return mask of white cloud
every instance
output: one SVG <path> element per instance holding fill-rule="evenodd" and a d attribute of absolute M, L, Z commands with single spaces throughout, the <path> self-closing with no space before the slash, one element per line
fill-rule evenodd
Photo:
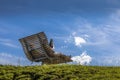
<path fill-rule="evenodd" d="M 83 43 L 84 44 L 87 43 L 85 39 L 89 38 L 88 37 L 88 35 L 84 34 L 86 35 L 81 35 L 77 36 L 77 34 L 76 36 L 77 32 L 73 32 L 70 36 L 65 38 L 64 42 L 66 43 L 70 43 L 71 45 L 71 43 L 75 45 L 76 46 L 81 47 Z M 83 37 L 80 37 L 81 36 Z"/>
<path fill-rule="evenodd" d="M 101 57 L 96 57 L 91 61 L 94 62 L 95 65 L 99 65 L 110 66 L 120 66 L 120 56 L 105 56 Z"/>
<path fill-rule="evenodd" d="M 2 52 L 1 54 L 0 52 L 0 64 L 9 65 L 7 64 L 12 65 L 27 65 L 27 61 L 28 62 L 25 58 L 17 56 L 7 53 Z"/>
<path fill-rule="evenodd" d="M 98 24 L 94 23 L 90 23 L 86 21 L 81 20 L 83 21 L 77 20 L 79 21 L 77 21 L 71 26 L 76 26 L 74 29 L 73 27 L 72 31 L 70 27 L 71 32 L 69 31 L 72 36 L 67 38 L 67 40 L 71 42 L 71 43 L 74 42 L 76 46 L 79 45 L 81 46 L 83 42 L 84 44 L 85 42 L 85 45 L 82 49 L 81 47 L 81 51 L 87 49 L 87 51 L 93 52 L 94 53 L 93 57 L 97 58 L 95 57 L 99 55 L 101 56 L 96 59 L 100 64 L 107 64 L 105 65 L 109 64 L 110 66 L 110 64 L 114 65 L 119 64 L 120 66 L 120 63 L 118 63 L 120 60 L 117 56 L 120 56 L 120 48 L 119 50 L 120 46 L 120 34 L 119 36 L 120 32 L 120 10 L 118 10 L 114 12 L 104 18 L 104 21 L 99 24 L 98 22 Z M 80 58 L 80 56 L 77 56 L 77 58 Z M 75 37 L 77 37 L 76 40 L 75 42 Z M 80 36 L 80 41 L 78 37 Z M 72 40 L 74 37 L 74 41 Z M 107 56 L 107 58 L 104 57 Z M 77 26 L 76 23 L 76 22 L 77 22 Z M 113 57 L 115 58 L 112 58 Z"/>
<path fill-rule="evenodd" d="M 6 43 L 0 43 L 1 44 L 9 47 L 18 48 L 18 46 L 14 45 L 15 44 L 4 42 Z"/>
<path fill-rule="evenodd" d="M 84 39 L 80 37 L 76 36 L 75 35 L 74 40 L 76 46 L 82 46 L 80 45 L 86 43 L 85 39 Z"/>
<path fill-rule="evenodd" d="M 86 65 L 90 64 L 91 60 L 92 62 L 92 57 L 91 57 L 85 52 L 84 52 L 79 56 L 75 56 L 71 58 L 73 61 L 73 62 L 77 62 L 77 63 L 82 65 Z"/>
<path fill-rule="evenodd" d="M 10 39 L 6 39 L 0 38 L 0 42 L 5 42 L 3 41 L 7 42 L 10 42 L 11 40 Z"/>
<path fill-rule="evenodd" d="M 10 47 L 15 48 L 19 48 L 17 45 L 13 44 L 13 41 L 9 39 L 6 39 L 0 38 L 0 44 Z"/>
<path fill-rule="evenodd" d="M 37 65 L 41 65 L 41 63 L 39 62 L 35 62 L 32 64 L 31 65 L 31 61 L 29 61 L 26 57 L 13 55 L 9 53 L 1 52 L 0 55 L 0 64 L 5 65 L 12 65 L 19 66 L 17 65 L 24 66 L 30 66 L 34 65 L 32 66 Z"/>
<path fill-rule="evenodd" d="M 119 22 L 120 20 L 120 9 L 117 10 L 110 15 L 111 20 L 110 18 L 110 20 L 114 21 L 113 20 L 116 22 Z"/>

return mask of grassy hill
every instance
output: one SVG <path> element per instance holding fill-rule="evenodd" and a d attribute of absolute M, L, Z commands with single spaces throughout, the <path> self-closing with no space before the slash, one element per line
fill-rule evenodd
<path fill-rule="evenodd" d="M 0 68 L 0 80 L 120 80 L 120 67 L 104 67 L 92 66 L 88 66 L 72 65 L 51 65 L 35 66 L 23 66 L 25 67 L 19 66 L 13 66 L 7 65 L 5 66 L 1 65 Z"/>

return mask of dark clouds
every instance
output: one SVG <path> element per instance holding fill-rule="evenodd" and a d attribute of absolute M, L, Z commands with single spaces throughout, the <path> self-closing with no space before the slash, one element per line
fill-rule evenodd
<path fill-rule="evenodd" d="M 42 14 L 51 12 L 62 13 L 76 13 L 85 12 L 83 11 L 88 12 L 100 12 L 104 11 L 103 12 L 112 8 L 119 8 L 119 5 L 120 1 L 114 0 L 116 1 L 112 0 L 114 1 L 110 0 L 112 1 L 104 0 L 0 0 L 0 14 L 4 15 L 7 14 L 19 14 L 32 13 L 30 14 L 35 13 Z"/>

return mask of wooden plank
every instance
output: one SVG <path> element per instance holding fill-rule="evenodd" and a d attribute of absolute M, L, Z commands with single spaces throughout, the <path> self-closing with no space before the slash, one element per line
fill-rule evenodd
<path fill-rule="evenodd" d="M 22 38 L 21 40 L 20 38 L 20 41 L 22 45 L 24 52 L 29 60 L 32 61 L 34 61 L 38 59 L 40 60 L 44 58 L 42 57 L 47 58 L 48 58 L 48 57 L 45 51 L 42 46 L 42 41 L 43 39 L 47 41 L 45 42 L 48 43 L 46 35 L 42 32 L 40 33 L 36 34 Z M 33 44 L 34 45 L 34 49 L 38 51 L 37 53 L 33 52 L 35 53 L 30 53 L 31 50 L 30 45 Z M 38 34 L 39 34 L 39 35 L 42 39 L 41 40 L 39 39 Z M 34 56 L 34 60 L 33 58 Z"/>
<path fill-rule="evenodd" d="M 19 39 L 20 43 L 21 42 L 23 49 L 24 52 L 27 57 L 30 61 L 33 61 L 32 57 L 29 55 L 28 50 L 26 47 L 26 45 L 24 41 L 24 39 Z"/>

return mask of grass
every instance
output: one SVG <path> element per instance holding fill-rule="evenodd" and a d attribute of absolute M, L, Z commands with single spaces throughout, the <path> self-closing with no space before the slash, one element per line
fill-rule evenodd
<path fill-rule="evenodd" d="M 120 67 L 107 67 L 93 66 L 89 66 L 73 65 L 64 64 L 62 65 L 50 65 L 34 66 L 17 66 L 5 65 L 1 65 L 0 68 L 0 80 L 120 80 Z"/>

